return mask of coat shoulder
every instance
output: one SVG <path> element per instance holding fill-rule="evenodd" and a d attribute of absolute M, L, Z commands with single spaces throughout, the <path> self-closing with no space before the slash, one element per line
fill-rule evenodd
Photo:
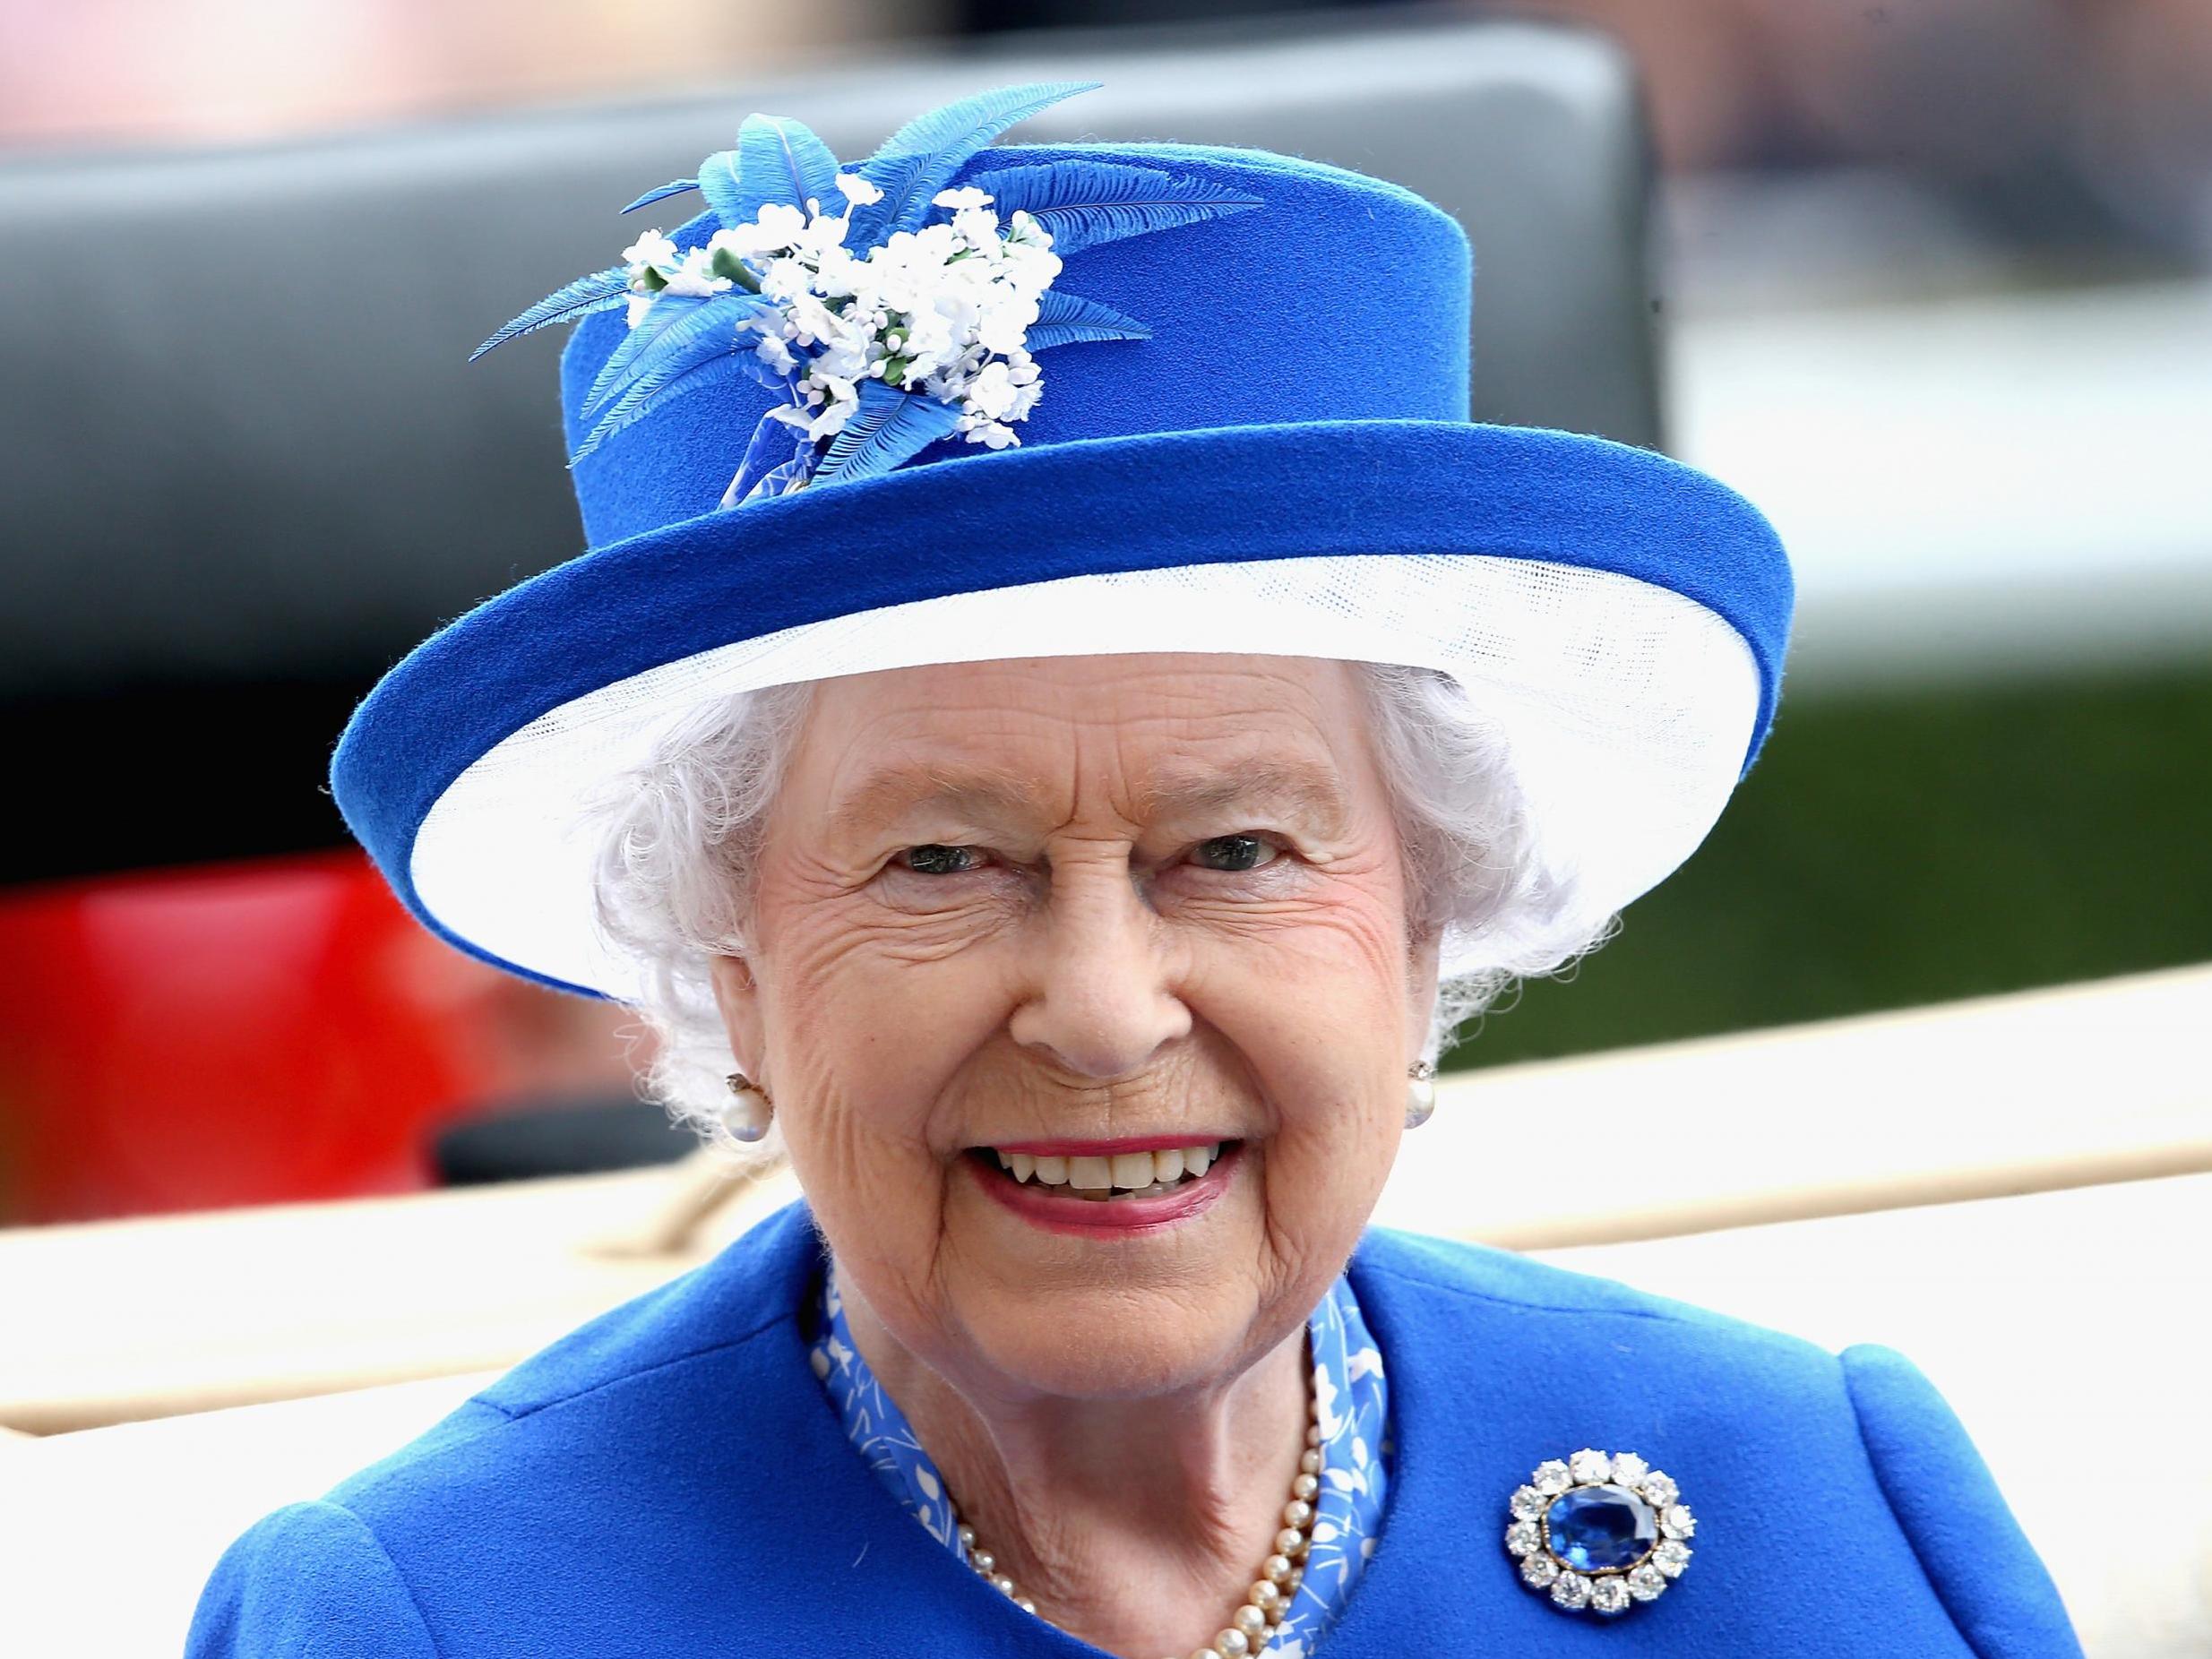
<path fill-rule="evenodd" d="M 230 1546 L 219 1563 L 200 1600 L 186 1642 L 185 1659 L 435 1659 L 437 1651 L 414 1595 L 370 1527 L 345 1507 L 326 1500 L 290 1505 L 264 1517 Z"/>
<path fill-rule="evenodd" d="M 418 1438 L 349 1478 L 329 1495 L 373 1519 L 428 1488 L 444 1487 L 449 1494 L 487 1476 L 496 1483 L 519 1461 L 565 1456 L 572 1448 L 631 1432 L 663 1415 L 646 1402 L 688 1398 L 706 1375 L 734 1362 L 763 1334 L 790 1320 L 797 1301 L 792 1284 L 820 1260 L 809 1214 L 796 1205 L 764 1221 L 710 1261 L 591 1319 L 515 1365 Z"/>
<path fill-rule="evenodd" d="M 463 1655 L 570 1651 L 599 1655 L 710 1650 L 714 1620 L 727 1620 L 745 1593 L 761 1590 L 765 1552 L 737 1548 L 731 1506 L 754 1496 L 799 1489 L 805 1458 L 788 1423 L 820 1404 L 795 1332 L 800 1286 L 821 1265 L 810 1215 L 797 1206 L 758 1225 L 710 1262 L 589 1322 L 515 1367 L 410 1443 L 342 1482 L 323 1498 L 267 1516 L 234 1545 L 203 1593 L 190 1659 L 455 1659 Z M 733 1550 L 705 1595 L 684 1568 L 706 1539 Z"/>
<path fill-rule="evenodd" d="M 1856 1574 L 1827 1574 L 1797 1593 L 1833 1629 L 1916 1632 L 1899 1650 L 1995 1659 L 2079 1659 L 2080 1650 L 2056 1589 L 1956 1415 L 1911 1362 L 1884 1347 L 1854 1346 L 1838 1354 L 1803 1339 L 1625 1285 L 1483 1247 L 1377 1229 L 1354 1259 L 1354 1285 L 1392 1370 L 1393 1411 L 1407 1392 L 1406 1425 L 1457 1400 L 1481 1400 L 1492 1414 L 1459 1430 L 1495 1442 L 1496 1506 L 1536 1463 L 1588 1447 L 1639 1453 L 1675 1477 L 1696 1517 L 1694 1582 L 1708 1608 L 1771 1609 L 1767 1565 L 1777 1560 L 1853 1560 Z"/>
<path fill-rule="evenodd" d="M 1808 1370 L 1836 1381 L 1838 1356 L 1811 1342 L 1712 1311 L 1494 1248 L 1384 1229 L 1371 1230 L 1355 1258 L 1355 1274 L 1381 1276 L 1392 1284 L 1401 1306 L 1413 1317 L 1445 1327 L 1476 1323 L 1493 1335 L 1521 1327 L 1550 1345 L 1579 1341 L 1618 1345 L 1624 1331 L 1634 1332 L 1637 1346 L 1679 1362 L 1775 1371 L 1778 1379 L 1798 1383 Z"/>

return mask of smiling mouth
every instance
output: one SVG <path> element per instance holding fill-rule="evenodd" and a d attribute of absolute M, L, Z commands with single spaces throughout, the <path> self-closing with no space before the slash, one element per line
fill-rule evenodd
<path fill-rule="evenodd" d="M 988 1148 L 975 1148 L 969 1156 L 994 1178 L 1050 1195 L 1109 1204 L 1123 1200 L 1162 1197 L 1194 1183 L 1242 1143 L 1231 1140 L 1199 1143 L 1184 1147 L 1091 1156 L 1040 1155 Z"/>

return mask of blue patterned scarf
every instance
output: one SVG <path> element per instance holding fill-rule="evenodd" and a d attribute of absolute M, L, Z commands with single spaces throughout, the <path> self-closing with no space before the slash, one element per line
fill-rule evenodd
<path fill-rule="evenodd" d="M 1321 1479 L 1303 1584 L 1275 1641 L 1264 1650 L 1269 1659 L 1304 1659 L 1339 1615 L 1364 1566 L 1375 1547 L 1387 1498 L 1389 1445 L 1384 1434 L 1388 1397 L 1382 1362 L 1346 1278 L 1339 1276 L 1309 1319 L 1307 1330 L 1323 1438 Z M 897 1500 L 960 1560 L 967 1560 L 949 1495 L 933 1461 L 916 1438 L 903 1413 L 876 1380 L 854 1344 L 832 1276 L 825 1275 L 810 1358 L 856 1448 Z"/>

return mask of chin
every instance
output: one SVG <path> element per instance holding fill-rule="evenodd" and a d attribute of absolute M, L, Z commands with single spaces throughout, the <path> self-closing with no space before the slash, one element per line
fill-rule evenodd
<path fill-rule="evenodd" d="M 1079 1398 L 1132 1397 L 1187 1389 L 1240 1371 L 1287 1333 L 1264 1331 L 1269 1297 L 1261 1269 L 1268 1252 L 1260 1182 L 1234 1150 L 1209 1173 L 1218 1185 L 1212 1193 L 1149 1193 L 1108 1200 L 1049 1193 L 1042 1202 L 991 1190 L 1005 1173 L 978 1166 L 956 1182 L 946 1213 L 951 1310 L 981 1361 L 1013 1388 Z"/>
<path fill-rule="evenodd" d="M 1192 1305 L 1151 1291 L 1099 1297 L 1089 1309 L 1077 1310 L 1063 1294 L 1008 1297 L 1000 1293 L 979 1298 L 977 1307 L 960 1309 L 961 1319 L 983 1364 L 1016 1392 L 1080 1400 L 1135 1399 L 1192 1391 L 1236 1375 L 1260 1357 L 1249 1349 L 1255 1334 L 1253 1306 L 1222 1294 L 1216 1305 Z"/>

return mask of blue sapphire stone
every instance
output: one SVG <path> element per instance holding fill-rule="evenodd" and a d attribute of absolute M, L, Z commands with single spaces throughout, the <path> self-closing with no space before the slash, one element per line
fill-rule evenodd
<path fill-rule="evenodd" d="M 1637 1494 L 1616 1483 L 1571 1489 L 1554 1501 L 1545 1515 L 1550 1553 L 1581 1572 L 1620 1570 L 1632 1566 L 1651 1552 L 1658 1539 L 1658 1518 L 1653 1508 Z"/>

